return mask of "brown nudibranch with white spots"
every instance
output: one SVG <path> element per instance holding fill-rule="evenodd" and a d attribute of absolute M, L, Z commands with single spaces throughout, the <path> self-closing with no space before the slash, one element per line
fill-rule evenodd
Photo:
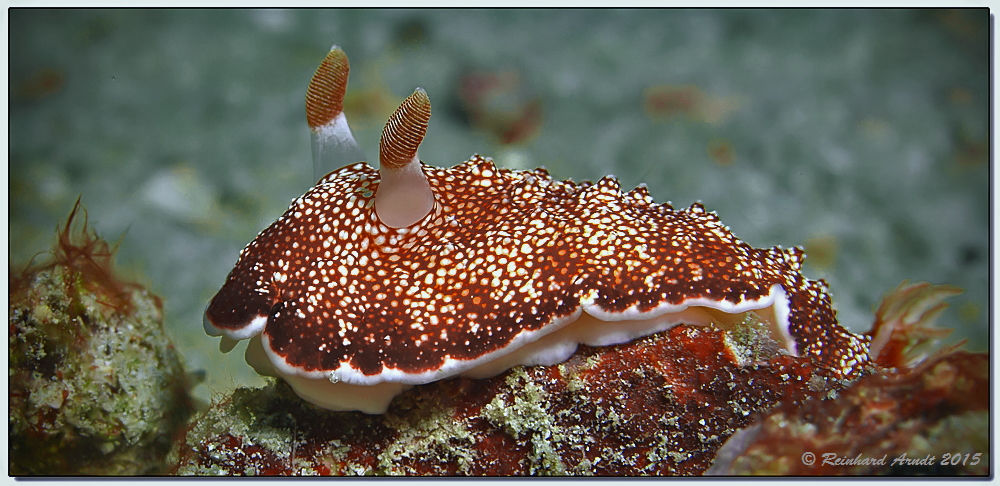
<path fill-rule="evenodd" d="M 459 375 L 477 378 L 493 376 L 517 365 L 552 365 L 566 360 L 580 344 L 602 346 L 625 342 L 678 325 L 731 325 L 751 316 L 766 325 L 789 354 L 809 357 L 838 376 L 856 376 L 868 361 L 868 339 L 839 326 L 824 282 L 806 279 L 800 271 L 804 256 L 800 249 L 755 249 L 734 236 L 718 218 L 699 204 L 680 210 L 654 202 L 643 185 L 623 194 L 615 177 L 607 176 L 596 183 L 553 180 L 544 169 L 525 171 L 497 168 L 490 158 L 478 156 L 448 169 L 423 164 L 416 156 L 430 117 L 430 99 L 419 87 L 391 117 L 382 134 L 378 171 L 359 159 L 325 176 L 242 251 L 238 261 L 205 313 L 205 330 L 211 335 L 250 340 L 246 360 L 261 374 L 280 376 L 304 399 L 326 409 L 384 413 L 393 397 L 409 387 Z M 320 165 L 351 156 L 357 149 L 340 109 L 347 78 L 347 57 L 335 46 L 314 75 L 307 97 L 307 117 L 314 134 L 314 160 Z"/>

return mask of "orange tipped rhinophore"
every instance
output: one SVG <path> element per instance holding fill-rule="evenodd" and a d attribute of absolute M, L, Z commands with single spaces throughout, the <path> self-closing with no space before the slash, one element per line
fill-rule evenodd
<path fill-rule="evenodd" d="M 434 196 L 417 155 L 418 148 L 426 133 L 431 113 L 430 101 L 426 92 L 418 87 L 413 94 L 406 98 L 389 119 L 384 128 L 380 142 L 380 184 L 376 192 L 375 204 L 376 212 L 382 222 L 391 227 L 398 228 L 412 225 L 427 215 L 433 208 Z"/>
<path fill-rule="evenodd" d="M 356 144 L 342 109 L 350 69 L 348 59 L 343 50 L 334 45 L 315 72 L 307 88 L 306 97 L 306 116 L 310 128 L 313 153 L 314 177 L 318 179 L 337 168 L 365 160 L 364 154 Z"/>
<path fill-rule="evenodd" d="M 343 100 L 346 90 L 350 67 L 348 59 L 344 51 L 337 46 L 333 46 L 314 74 L 307 88 L 306 97 L 306 115 L 309 126 L 314 131 L 331 122 L 343 110 Z"/>
<path fill-rule="evenodd" d="M 380 161 L 381 167 L 392 169 L 399 169 L 412 161 L 416 155 L 419 146 L 425 136 L 431 114 L 431 106 L 429 98 L 423 88 L 417 88 L 413 94 L 406 98 L 389 119 L 384 128 L 380 142 Z"/>

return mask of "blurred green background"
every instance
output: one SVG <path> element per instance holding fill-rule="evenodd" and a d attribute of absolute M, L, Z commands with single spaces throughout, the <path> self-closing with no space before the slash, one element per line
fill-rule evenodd
<path fill-rule="evenodd" d="M 987 10 L 598 11 L 550 10 L 28 10 L 10 9 L 9 258 L 13 269 L 50 247 L 55 230 L 80 194 L 94 228 L 112 242 L 124 233 L 118 261 L 126 276 L 149 286 L 164 299 L 167 327 L 191 368 L 209 372 L 201 396 L 260 380 L 242 361 L 242 348 L 225 356 L 202 330 L 201 313 L 245 246 L 314 182 L 303 101 L 306 84 L 333 42 L 345 48 L 352 66 L 346 111 L 364 152 L 374 158 L 382 125 L 398 102 L 420 85 L 429 93 L 435 110 L 420 156 L 426 163 L 450 167 L 479 152 L 510 168 L 547 167 L 555 177 L 595 180 L 608 173 L 618 176 L 625 190 L 644 182 L 656 199 L 682 207 L 699 200 L 753 246 L 804 246 L 809 254 L 806 275 L 828 280 L 842 323 L 855 331 L 868 330 L 879 297 L 906 279 L 963 286 L 941 321 L 984 351 L 989 319 L 989 19 Z M 463 102 L 462 87 L 481 79 L 508 81 L 485 91 L 487 101 Z M 526 132 L 510 144 L 496 127 L 528 105 L 536 108 L 513 124 Z"/>

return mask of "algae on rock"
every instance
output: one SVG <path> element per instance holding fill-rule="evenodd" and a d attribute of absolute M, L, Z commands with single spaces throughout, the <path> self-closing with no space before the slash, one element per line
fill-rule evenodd
<path fill-rule="evenodd" d="M 169 467 L 171 449 L 191 411 L 186 377 L 180 357 L 164 330 L 161 300 L 139 285 L 121 281 L 114 273 L 112 263 L 114 252 L 106 242 L 87 230 L 85 221 L 79 235 L 70 230 L 80 205 L 78 201 L 59 237 L 49 262 L 34 265 L 10 275 L 9 328 L 9 475 L 129 475 L 162 473 Z"/>

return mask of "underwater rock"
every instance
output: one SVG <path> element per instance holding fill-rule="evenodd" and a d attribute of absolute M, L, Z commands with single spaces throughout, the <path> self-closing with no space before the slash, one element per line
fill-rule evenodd
<path fill-rule="evenodd" d="M 286 383 L 278 381 L 259 389 L 242 388 L 217 403 L 195 421 L 187 436 L 176 475 L 693 475 L 702 473 L 711 463 L 719 446 L 735 431 L 751 423 L 757 415 L 781 402 L 795 404 L 841 389 L 848 384 L 806 359 L 787 355 L 760 324 L 750 319 L 727 332 L 711 327 L 682 326 L 629 343 L 604 347 L 583 346 L 567 361 L 554 366 L 516 367 L 491 379 L 454 378 L 417 386 L 395 398 L 385 415 L 326 411 L 299 399 Z"/>
<path fill-rule="evenodd" d="M 804 405 L 785 405 L 762 422 L 753 439 L 742 445 L 743 452 L 720 474 L 741 475 L 988 475 L 990 462 L 989 411 L 989 360 L 986 354 L 957 352 L 946 356 L 939 356 L 915 370 L 898 375 L 884 374 L 865 377 L 835 400 L 809 402 Z"/>
<path fill-rule="evenodd" d="M 904 282 L 884 296 L 876 312 L 875 324 L 869 334 L 873 336 L 872 358 L 880 367 L 877 373 L 865 377 L 830 400 L 781 405 L 767 418 L 739 432 L 724 446 L 709 473 L 726 475 L 990 475 L 990 396 L 989 355 L 959 351 L 960 344 L 942 348 L 938 344 L 952 330 L 935 326 L 935 321 L 947 305 L 944 299 L 962 292 L 957 286 Z"/>
<path fill-rule="evenodd" d="M 791 474 L 832 475 L 871 474 L 988 474 L 989 367 L 987 355 L 956 351 L 957 345 L 931 352 L 948 330 L 933 325 L 956 287 L 905 282 L 884 297 L 869 335 L 882 344 L 860 379 L 849 382 L 805 357 L 789 356 L 759 321 L 750 317 L 730 328 L 681 326 L 628 343 L 604 347 L 581 346 L 569 360 L 553 366 L 515 367 L 496 377 L 481 380 L 458 377 L 414 387 L 395 398 L 385 415 L 326 411 L 299 399 L 287 384 L 278 380 L 260 389 L 241 388 L 220 400 L 191 424 L 174 474 L 189 475 L 606 475 Z M 804 464 L 804 452 L 815 453 L 813 465 Z M 918 461 L 934 455 L 934 465 L 920 465 Z M 862 460 L 885 458 L 885 465 Z M 827 456 L 837 465 L 821 465 Z"/>
<path fill-rule="evenodd" d="M 65 227 L 61 229 L 50 262 L 34 265 L 10 276 L 9 331 L 9 475 L 130 475 L 162 473 L 172 461 L 167 455 L 191 412 L 187 381 L 179 354 L 164 331 L 161 300 L 139 285 L 120 281 L 112 269 L 113 250 L 83 224 L 82 237 L 70 231 L 79 207 L 79 200 Z"/>

